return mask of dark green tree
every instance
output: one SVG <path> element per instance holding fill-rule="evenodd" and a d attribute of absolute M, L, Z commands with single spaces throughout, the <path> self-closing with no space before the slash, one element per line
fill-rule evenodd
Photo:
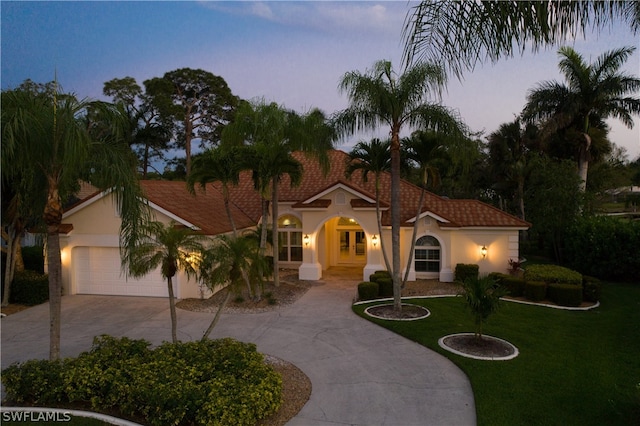
<path fill-rule="evenodd" d="M 143 179 L 146 179 L 152 160 L 164 160 L 164 151 L 167 150 L 171 135 L 170 129 L 162 121 L 158 110 L 151 101 L 150 97 L 146 94 L 133 77 L 125 77 L 121 79 L 116 78 L 104 83 L 103 92 L 105 96 L 110 96 L 115 104 L 121 106 L 129 119 L 129 143 L 138 157 Z"/>
<path fill-rule="evenodd" d="M 175 140 L 178 146 L 184 147 L 186 155 L 186 175 L 190 175 L 191 167 L 192 143 L 194 139 L 199 140 L 202 147 L 216 145 L 220 142 L 222 128 L 232 120 L 234 111 L 238 104 L 239 100 L 231 91 L 224 79 L 209 72 L 199 69 L 182 68 L 165 73 L 163 77 L 146 80 L 144 84 L 151 103 L 160 113 L 163 119 L 173 124 Z"/>

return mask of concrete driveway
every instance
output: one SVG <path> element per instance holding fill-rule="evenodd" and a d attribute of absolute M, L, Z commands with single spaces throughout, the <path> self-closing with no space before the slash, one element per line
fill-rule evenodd
<path fill-rule="evenodd" d="M 271 312 L 251 314 L 224 314 L 210 338 L 229 337 L 256 344 L 260 352 L 273 355 L 293 363 L 311 379 L 313 390 L 309 401 L 289 425 L 313 426 L 318 425 L 472 425 L 476 423 L 474 399 L 468 378 L 450 361 L 430 350 L 364 320 L 352 313 L 350 305 L 355 292 L 355 281 L 328 280 L 319 282 L 294 304 Z M 102 334 L 146 339 L 155 344 L 170 340 L 170 319 L 167 299 L 154 298 L 74 295 L 63 297 L 61 356 L 74 356 L 90 348 L 94 336 Z M 1 319 L 1 363 L 3 368 L 16 361 L 48 357 L 48 304 L 43 304 Z M 201 338 L 213 314 L 191 312 L 178 309 L 178 338 L 183 341 Z"/>

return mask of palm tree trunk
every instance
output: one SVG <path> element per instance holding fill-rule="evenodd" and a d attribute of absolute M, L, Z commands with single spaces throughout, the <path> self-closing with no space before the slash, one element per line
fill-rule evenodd
<path fill-rule="evenodd" d="M 583 134 L 585 141 L 584 146 L 580 147 L 578 162 L 578 174 L 580 178 L 579 190 L 582 194 L 586 191 L 586 187 L 589 161 L 591 141 L 591 137 L 585 132 Z"/>
<path fill-rule="evenodd" d="M 235 223 L 231 212 L 230 205 L 229 191 L 227 185 L 223 183 L 223 198 L 226 212 L 227 216 L 232 228 L 232 234 L 234 238 L 237 238 L 237 231 Z M 249 279 L 247 273 L 244 271 L 242 271 L 242 276 L 245 283 L 247 287 L 248 292 L 248 296 L 251 300 L 254 298 Z"/>
<path fill-rule="evenodd" d="M 43 217 L 44 221 L 47 226 L 47 256 L 49 291 L 50 321 L 50 347 L 49 356 L 50 360 L 58 360 L 60 356 L 61 311 L 62 269 L 60 251 L 59 230 L 62 219 L 62 214 L 63 210 L 58 191 L 58 182 L 56 176 L 47 176 L 48 186 L 47 202 L 44 210 Z"/>
<path fill-rule="evenodd" d="M 411 246 L 407 263 L 407 265 L 404 277 L 402 284 L 402 288 L 404 288 L 408 279 L 410 269 L 413 258 L 415 247 L 418 226 L 419 224 L 419 218 L 422 208 L 424 201 L 425 195 L 426 189 L 425 191 L 426 182 L 424 182 L 424 186 L 422 187 L 416 215 L 416 219 L 414 223 L 412 235 Z"/>
<path fill-rule="evenodd" d="M 279 246 L 278 223 L 278 177 L 273 177 L 272 184 L 272 225 L 273 233 L 272 237 L 273 241 L 273 278 L 274 286 L 278 287 L 280 283 L 279 282 L 279 270 L 278 266 L 279 260 Z"/>
<path fill-rule="evenodd" d="M 4 275 L 4 281 L 3 296 L 1 305 L 4 307 L 8 306 L 10 297 L 11 284 L 14 278 L 16 271 L 24 270 L 24 264 L 22 260 L 20 242 L 21 234 L 12 225 L 8 227 L 8 232 L 3 231 L 3 237 L 6 238 L 7 243 L 6 252 L 7 254 Z"/>
<path fill-rule="evenodd" d="M 171 328 L 172 342 L 177 344 L 177 318 L 174 291 L 173 293 L 172 277 L 167 277 L 170 309 L 171 323 Z"/>
<path fill-rule="evenodd" d="M 393 281 L 394 305 L 394 310 L 400 312 L 402 308 L 401 295 L 400 248 L 400 147 L 399 130 L 398 126 L 394 126 L 392 130 L 392 136 L 390 148 L 391 158 L 391 211 L 392 233 L 392 251 L 393 269 L 392 273 Z"/>
<path fill-rule="evenodd" d="M 262 225 L 260 239 L 260 252 L 263 257 L 266 253 L 266 249 L 268 229 L 268 200 L 262 197 Z"/>
<path fill-rule="evenodd" d="M 383 236 L 382 231 L 382 226 L 380 208 L 379 197 L 380 199 L 379 192 L 379 178 L 376 174 L 376 216 L 379 234 L 380 246 L 387 271 L 392 272 L 392 269 L 385 249 L 385 245 Z"/>
<path fill-rule="evenodd" d="M 227 293 L 222 303 L 219 307 L 212 321 L 207 329 L 203 335 L 201 341 L 205 341 L 209 336 L 212 331 L 217 324 L 224 309 L 231 297 L 232 291 L 227 287 Z"/>

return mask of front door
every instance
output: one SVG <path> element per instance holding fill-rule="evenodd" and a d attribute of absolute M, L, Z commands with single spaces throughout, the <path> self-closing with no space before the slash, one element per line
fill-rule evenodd
<path fill-rule="evenodd" d="M 366 263 L 366 239 L 364 231 L 356 230 L 339 230 L 339 256 L 338 261 L 343 264 Z"/>

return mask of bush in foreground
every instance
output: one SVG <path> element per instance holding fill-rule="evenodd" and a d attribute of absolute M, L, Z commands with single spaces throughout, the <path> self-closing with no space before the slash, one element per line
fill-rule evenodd
<path fill-rule="evenodd" d="M 148 341 L 103 336 L 95 339 L 93 348 L 74 359 L 67 359 L 61 362 L 33 361 L 12 365 L 3 371 L 2 378 L 8 400 L 18 403 L 45 404 L 62 406 L 73 403 L 84 403 L 97 411 L 117 408 L 123 415 L 143 418 L 151 425 L 187 424 L 224 425 L 251 425 L 277 411 L 282 401 L 282 379 L 271 367 L 264 363 L 263 356 L 256 351 L 255 345 L 227 339 L 172 344 L 166 343 L 152 350 Z"/>

